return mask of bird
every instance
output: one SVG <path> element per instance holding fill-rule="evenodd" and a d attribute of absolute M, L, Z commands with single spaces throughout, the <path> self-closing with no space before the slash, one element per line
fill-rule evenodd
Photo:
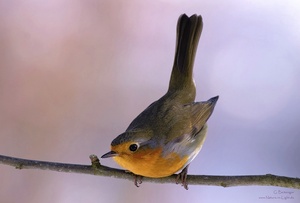
<path fill-rule="evenodd" d="M 206 138 L 207 130 L 207 122 L 211 115 L 218 100 L 219 96 L 213 97 L 206 101 L 195 102 L 196 92 L 196 86 L 193 77 L 193 68 L 198 44 L 203 27 L 203 23 L 201 15 L 195 14 L 189 17 L 183 13 L 179 18 L 177 24 L 177 30 L 175 56 L 168 89 L 166 93 L 159 99 L 151 104 L 132 121 L 126 130 L 115 138 L 111 143 L 111 150 L 100 158 L 107 158 L 111 157 L 122 167 L 135 175 L 134 185 L 139 186 L 142 182 L 142 177 L 159 178 L 166 177 L 181 171 L 177 176 L 176 183 L 180 181 L 182 186 L 188 190 L 187 175 L 189 165 L 199 152 Z"/>

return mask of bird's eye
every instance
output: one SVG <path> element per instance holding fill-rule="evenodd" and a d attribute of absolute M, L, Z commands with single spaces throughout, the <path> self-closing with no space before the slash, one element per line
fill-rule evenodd
<path fill-rule="evenodd" d="M 129 150 L 133 152 L 134 152 L 138 149 L 138 145 L 136 144 L 132 144 L 129 146 Z"/>

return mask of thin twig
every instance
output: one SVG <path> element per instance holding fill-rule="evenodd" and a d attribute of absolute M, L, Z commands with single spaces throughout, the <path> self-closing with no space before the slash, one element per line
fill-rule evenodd
<path fill-rule="evenodd" d="M 60 172 L 77 173 L 111 177 L 117 178 L 121 179 L 134 180 L 134 175 L 123 170 L 108 167 L 100 164 L 99 160 L 96 155 L 91 155 L 90 157 L 92 164 L 90 165 L 84 165 L 61 163 L 41 161 L 23 159 L 11 157 L 0 155 L 0 164 L 9 165 L 14 167 L 17 169 L 33 169 L 50 170 Z M 189 175 L 187 177 L 189 185 L 201 185 L 220 186 L 224 187 L 239 186 L 275 186 L 289 188 L 300 189 L 300 178 L 294 178 L 274 175 L 270 174 L 265 175 L 234 176 L 218 176 L 196 175 Z M 168 177 L 155 179 L 153 178 L 148 178 L 144 177 L 142 182 L 167 183 L 175 183 L 177 175 L 173 175 Z"/>

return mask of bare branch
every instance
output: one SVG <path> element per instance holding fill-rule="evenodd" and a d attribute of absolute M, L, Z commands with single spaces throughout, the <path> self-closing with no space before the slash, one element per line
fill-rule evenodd
<path fill-rule="evenodd" d="M 91 154 L 90 158 L 92 163 L 91 165 L 84 165 L 61 163 L 40 161 L 16 158 L 0 155 L 0 164 L 9 165 L 14 167 L 17 169 L 35 169 L 48 170 L 60 172 L 77 173 L 111 177 L 130 180 L 134 180 L 134 177 L 132 173 L 129 173 L 124 170 L 116 169 L 101 165 L 97 156 Z M 217 176 L 195 175 L 188 175 L 188 181 L 189 185 L 201 185 L 220 186 L 224 187 L 239 186 L 275 186 L 289 188 L 300 189 L 300 179 L 281 176 L 272 175 L 271 173 L 266 175 L 260 175 L 238 176 Z M 142 182 L 167 183 L 175 183 L 177 175 L 173 175 L 168 177 L 155 179 L 153 178 L 148 178 L 144 177 Z"/>

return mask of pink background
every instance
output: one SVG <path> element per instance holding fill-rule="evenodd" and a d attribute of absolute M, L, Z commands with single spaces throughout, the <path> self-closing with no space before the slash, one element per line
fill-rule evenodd
<path fill-rule="evenodd" d="M 167 88 L 174 55 L 176 22 L 180 14 L 202 14 L 204 21 L 204 28 L 196 57 L 194 74 L 197 85 L 197 101 L 206 100 L 216 95 L 221 95 L 210 121 L 208 136 L 202 150 L 190 167 L 190 174 L 221 175 L 259 175 L 268 173 L 293 177 L 300 177 L 300 37 L 300 5 L 298 1 L 257 1 L 211 1 L 207 0 L 197 1 L 168 0 L 152 1 L 97 1 L 61 0 L 37 1 L 31 0 L 21 1 L 0 0 L 0 154 L 31 159 L 82 164 L 89 164 L 89 154 L 100 156 L 109 150 L 111 140 L 124 131 L 133 118 L 152 102 L 164 94 Z M 0 202 L 7 203 L 21 202 L 25 203 L 40 202 L 46 203 L 109 202 L 250 202 L 267 202 L 260 197 L 293 197 L 288 202 L 300 202 L 300 190 L 271 187 L 243 187 L 225 188 L 210 186 L 191 186 L 189 192 L 176 185 L 145 183 L 137 189 L 132 182 L 110 178 L 36 170 L 16 170 L 10 166 L 0 165 Z M 118 167 L 113 161 L 105 159 L 102 163 L 109 166 Z M 293 192 L 291 195 L 280 195 L 281 191 Z M 272 203 L 283 201 L 273 199 Z"/>

